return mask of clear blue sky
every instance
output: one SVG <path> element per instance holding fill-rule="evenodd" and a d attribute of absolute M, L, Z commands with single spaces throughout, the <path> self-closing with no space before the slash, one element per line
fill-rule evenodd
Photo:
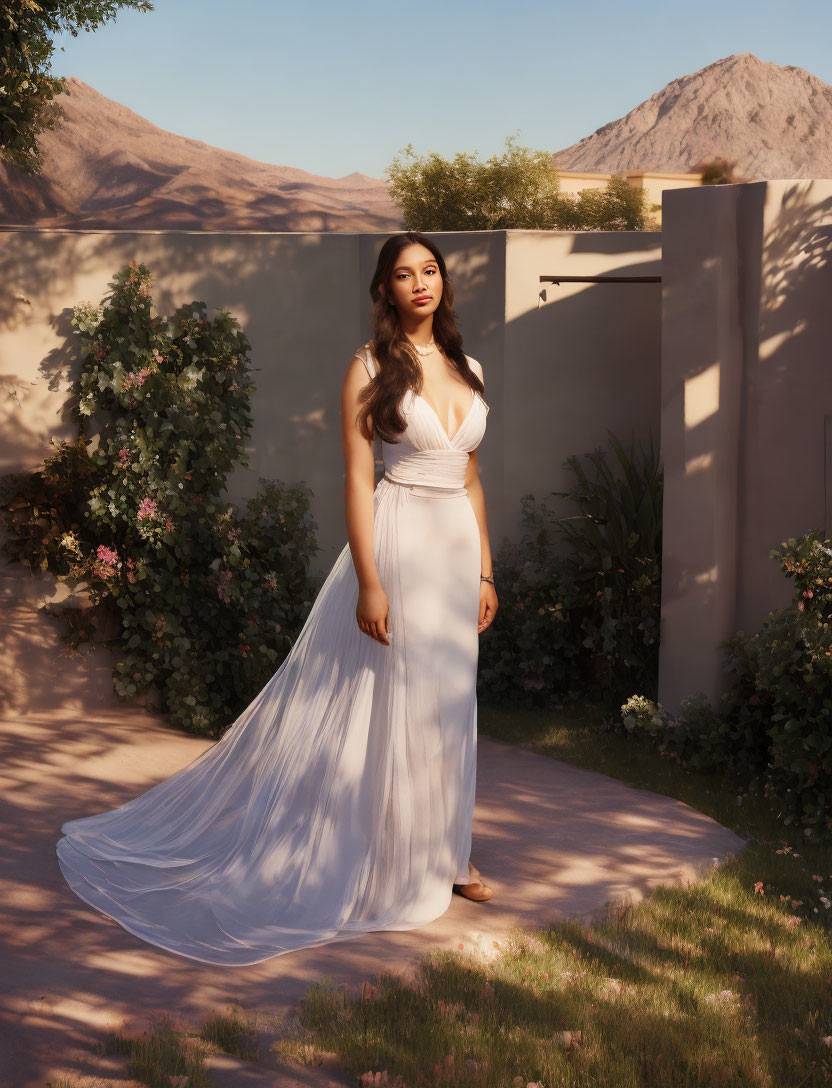
<path fill-rule="evenodd" d="M 381 178 L 394 155 L 411 142 L 417 154 L 471 152 L 483 159 L 502 152 L 507 135 L 515 134 L 520 145 L 555 152 L 621 116 L 672 80 L 733 53 L 751 52 L 764 60 L 801 67 L 832 84 L 832 4 L 827 0 L 728 0 L 685 3 L 669 0 L 432 0 L 424 3 L 257 0 L 156 0 L 156 11 L 140 14 L 126 10 L 94 33 L 64 34 L 56 42 L 52 74 L 77 77 L 164 129 L 266 161 L 336 178 L 357 171 Z"/>

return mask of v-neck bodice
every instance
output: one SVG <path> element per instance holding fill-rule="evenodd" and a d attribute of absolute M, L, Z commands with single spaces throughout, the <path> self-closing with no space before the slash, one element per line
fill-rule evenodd
<path fill-rule="evenodd" d="M 476 397 L 476 391 L 471 389 L 472 396 L 470 406 L 466 415 L 454 433 L 453 437 L 449 435 L 442 424 L 437 412 L 421 393 L 415 395 L 426 404 L 428 408 L 436 417 L 443 431 L 448 439 L 449 443 L 453 443 L 455 437 L 466 421 L 468 416 L 473 410 Z"/>
<path fill-rule="evenodd" d="M 449 436 L 442 424 L 436 411 L 423 396 L 408 389 L 402 399 L 401 409 L 407 425 L 395 443 L 381 442 L 385 471 L 392 476 L 404 480 L 416 474 L 421 482 L 429 483 L 435 478 L 437 486 L 462 486 L 469 455 L 478 447 L 485 433 L 489 406 L 473 388 L 471 404 L 465 417 L 453 435 Z M 377 362 L 368 344 L 355 353 L 363 362 L 371 378 L 377 373 Z"/>

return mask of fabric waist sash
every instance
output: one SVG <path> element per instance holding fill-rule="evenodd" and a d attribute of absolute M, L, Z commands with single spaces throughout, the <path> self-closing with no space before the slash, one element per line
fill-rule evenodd
<path fill-rule="evenodd" d="M 384 478 L 390 482 L 406 486 L 419 486 L 451 491 L 464 491 L 464 482 L 469 457 L 466 451 L 448 449 L 420 451 L 404 456 L 389 466 L 385 466 Z"/>

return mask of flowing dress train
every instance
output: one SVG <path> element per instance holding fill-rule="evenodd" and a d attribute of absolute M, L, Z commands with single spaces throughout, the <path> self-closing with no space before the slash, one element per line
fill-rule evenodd
<path fill-rule="evenodd" d="M 64 822 L 56 850 L 64 878 L 80 898 L 148 943 L 211 965 L 248 965 L 294 950 L 373 931 L 414 929 L 442 915 L 451 903 L 452 883 L 468 883 L 476 773 L 478 622 L 480 578 L 480 541 L 477 520 L 463 484 L 469 454 L 484 437 L 488 406 L 476 392 L 461 427 L 450 438 L 430 404 L 410 390 L 401 404 L 408 425 L 397 443 L 382 443 L 385 473 L 374 491 L 374 549 L 378 573 L 389 602 L 390 645 L 384 646 L 359 631 L 355 616 L 359 586 L 348 543 L 337 557 L 287 658 L 220 740 L 181 770 L 117 809 Z M 368 344 L 357 352 L 372 378 L 377 365 Z"/>

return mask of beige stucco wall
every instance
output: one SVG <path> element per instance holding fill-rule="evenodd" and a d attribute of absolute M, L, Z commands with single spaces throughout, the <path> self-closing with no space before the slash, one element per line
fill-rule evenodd
<path fill-rule="evenodd" d="M 69 380 L 77 371 L 70 315 L 78 301 L 100 302 L 115 272 L 131 259 L 146 263 L 154 273 L 153 300 L 157 312 L 168 314 L 186 301 L 205 300 L 209 314 L 224 305 L 237 317 L 251 342 L 257 388 L 253 402 L 254 427 L 248 450 L 252 468 L 237 470 L 229 480 L 229 498 L 239 502 L 255 490 L 258 476 L 310 483 L 321 548 L 315 568 L 326 571 L 346 540 L 339 402 L 343 375 L 353 351 L 371 337 L 369 287 L 378 251 L 388 235 L 53 231 L 0 232 L 0 379 L 0 472 L 36 467 L 50 450 L 49 441 L 72 436 L 73 424 L 61 415 Z M 467 353 L 483 363 L 490 414 L 480 459 L 493 545 L 520 532 L 520 497 L 529 490 L 541 495 L 567 483 L 561 464 L 566 456 L 604 443 L 606 425 L 621 434 L 651 426 L 659 433 L 659 291 L 652 285 L 542 286 L 540 274 L 592 274 L 636 268 L 658 270 L 660 236 L 654 233 L 483 232 L 437 233 L 455 286 L 457 312 Z"/>
<path fill-rule="evenodd" d="M 662 424 L 665 485 L 663 604 L 659 699 L 675 710 L 684 696 L 700 689 L 715 700 L 728 683 L 717 644 L 740 629 L 752 634 L 770 610 L 788 603 L 794 587 L 768 553 L 786 539 L 826 525 L 825 416 L 832 412 L 832 369 L 829 365 L 832 319 L 829 303 L 830 243 L 832 239 L 832 180 L 780 180 L 664 193 L 663 226 Z"/>
<path fill-rule="evenodd" d="M 576 477 L 563 464 L 566 457 L 603 446 L 611 456 L 607 428 L 626 445 L 633 436 L 647 444 L 651 431 L 656 449 L 660 440 L 660 283 L 540 284 L 540 274 L 582 276 L 644 276 L 661 274 L 661 236 L 654 232 L 537 232 L 511 231 L 507 232 L 504 351 L 504 387 L 500 413 L 504 505 L 510 514 L 505 527 L 514 538 L 519 531 L 519 497 L 530 491 L 538 498 L 573 485 Z M 558 498 L 553 505 L 566 514 L 576 513 L 573 506 Z"/>
<path fill-rule="evenodd" d="M 606 189 L 611 174 L 603 173 L 558 170 L 560 192 L 571 194 L 575 194 L 585 189 Z"/>
<path fill-rule="evenodd" d="M 628 183 L 633 187 L 645 189 L 647 202 L 661 205 L 663 193 L 667 191 L 701 186 L 701 174 L 693 173 L 686 174 L 651 172 L 635 172 L 626 174 Z"/>
<path fill-rule="evenodd" d="M 828 257 L 832 226 L 832 181 L 777 181 L 665 191 L 663 233 L 506 231 L 437 234 L 456 287 L 456 307 L 467 353 L 483 363 L 490 414 L 480 458 L 493 549 L 521 532 L 520 498 L 529 492 L 542 499 L 572 483 L 563 459 L 607 444 L 607 428 L 623 441 L 661 439 L 665 493 L 660 700 L 675 710 L 683 697 L 701 689 L 714 699 L 726 683 L 717 644 L 740 629 L 755 631 L 768 611 L 789 601 L 792 587 L 767 553 L 785 539 L 832 523 L 832 472 L 825 471 L 825 457 L 832 457 L 832 369 L 827 364 L 832 338 Z M 239 502 L 254 491 L 258 476 L 310 483 L 322 550 L 314 566 L 323 573 L 345 542 L 339 402 L 343 374 L 353 351 L 370 337 L 368 286 L 385 234 L 350 235 L 19 230 L 0 233 L 0 472 L 35 467 L 74 426 L 62 413 L 69 378 L 76 373 L 75 338 L 68 319 L 78 301 L 100 302 L 115 271 L 131 259 L 146 262 L 155 275 L 154 304 L 165 315 L 191 299 L 229 308 L 252 341 L 256 383 L 250 470 L 239 470 L 230 479 L 229 498 Z M 541 284 L 540 275 L 659 274 L 664 284 Z"/>

